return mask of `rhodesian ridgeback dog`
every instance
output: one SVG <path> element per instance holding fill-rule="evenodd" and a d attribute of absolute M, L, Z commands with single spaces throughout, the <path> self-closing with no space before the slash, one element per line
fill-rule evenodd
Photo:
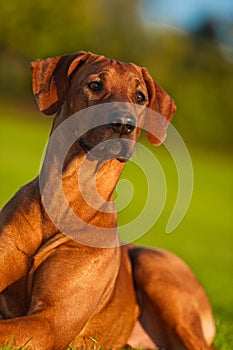
<path fill-rule="evenodd" d="M 79 187 L 77 172 L 84 163 L 84 192 L 88 192 L 91 181 L 95 178 L 95 184 L 104 206 L 113 202 L 113 192 L 126 160 L 132 155 L 134 146 L 143 126 L 147 125 L 147 136 L 154 145 L 159 145 L 166 136 L 166 130 L 175 110 L 174 102 L 169 96 L 151 77 L 146 69 L 86 52 L 79 52 L 74 54 L 40 60 L 32 62 L 32 85 L 40 110 L 47 115 L 55 115 L 51 136 L 73 115 L 89 107 L 111 103 L 117 108 L 105 117 L 107 122 L 87 131 L 75 141 L 66 156 L 62 172 L 62 186 L 67 202 L 83 224 L 74 228 L 85 237 L 85 224 L 93 237 L 98 234 L 98 241 L 102 239 L 100 246 L 84 244 L 61 231 L 50 217 L 42 199 L 48 181 L 53 182 L 58 164 L 57 153 L 53 154 L 44 173 L 47 177 L 41 186 L 39 177 L 19 190 L 1 211 L 0 256 L 0 344 L 13 337 L 17 347 L 27 343 L 32 349 L 49 350 L 62 350 L 71 344 L 76 349 L 93 349 L 99 347 L 106 349 L 120 349 L 127 346 L 148 349 L 174 349 L 205 350 L 210 349 L 215 333 L 211 307 L 205 292 L 189 268 L 180 258 L 164 250 L 139 247 L 130 244 L 121 246 L 118 239 L 116 213 L 94 208 L 86 202 Z M 132 106 L 148 107 L 162 115 L 164 120 L 156 124 L 155 134 L 149 131 L 154 129 L 153 120 L 147 113 L 133 113 L 120 108 L 115 102 L 123 102 Z M 56 190 L 51 184 L 49 201 L 60 224 L 67 219 Z M 109 139 L 116 140 L 117 148 L 110 146 L 98 150 L 98 144 Z M 99 164 L 99 153 L 111 155 Z M 65 133 L 59 140 L 58 148 L 62 149 Z M 101 229 L 110 233 L 102 238 Z M 97 147 L 96 154 L 87 155 Z M 121 139 L 127 143 L 119 143 Z"/>

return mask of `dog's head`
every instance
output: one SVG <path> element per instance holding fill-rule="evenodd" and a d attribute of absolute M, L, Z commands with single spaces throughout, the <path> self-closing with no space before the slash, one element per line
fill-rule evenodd
<path fill-rule="evenodd" d="M 127 160 L 133 152 L 133 147 L 126 144 L 122 146 L 119 141 L 129 140 L 136 141 L 144 124 L 151 144 L 158 145 L 165 139 L 167 127 L 175 111 L 175 105 L 171 98 L 152 78 L 146 69 L 133 64 L 124 63 L 87 52 L 79 52 L 74 54 L 34 61 L 31 65 L 33 90 L 40 109 L 46 115 L 56 114 L 54 128 L 74 113 L 92 106 L 111 102 L 111 107 L 103 118 L 102 125 L 88 131 L 78 139 L 79 147 L 86 153 L 105 140 L 113 139 L 118 146 L 113 149 L 108 147 L 109 154 L 120 160 Z M 148 107 L 162 116 L 155 119 L 153 115 L 147 112 L 143 114 L 143 107 Z M 122 102 L 120 105 L 114 102 Z M 133 108 L 128 108 L 129 104 Z"/>

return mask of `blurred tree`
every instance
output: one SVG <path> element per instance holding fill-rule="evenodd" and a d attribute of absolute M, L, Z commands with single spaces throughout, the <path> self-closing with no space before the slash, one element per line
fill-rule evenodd
<path fill-rule="evenodd" d="M 203 21 L 199 27 L 197 29 L 193 31 L 193 33 L 198 39 L 198 37 L 203 40 L 214 41 L 216 40 L 215 24 L 214 23 L 211 19 L 206 19 L 206 21 Z"/>
<path fill-rule="evenodd" d="M 106 52 L 113 56 L 122 60 L 129 61 L 133 58 L 137 60 L 142 59 L 145 54 L 144 50 L 147 42 L 146 35 L 139 11 L 138 4 L 141 3 L 137 0 L 116 0 L 109 2 L 109 0 L 103 0 L 104 8 L 103 13 L 104 25 L 102 29 L 101 37 L 103 42 L 102 46 Z"/>
<path fill-rule="evenodd" d="M 7 2 L 2 2 L 0 16 L 0 45 L 1 51 L 10 50 L 31 58 L 36 57 L 60 54 L 80 49 L 98 50 L 102 50 L 114 53 L 123 52 L 127 57 L 124 44 L 127 44 L 127 53 L 134 49 L 140 45 L 139 39 L 143 32 L 143 30 L 138 12 L 138 1 L 132 0 L 125 1 L 123 0 L 102 0 L 98 2 L 90 0 L 71 0 L 67 3 L 61 0 L 57 0 L 56 3 L 52 0 L 40 1 L 42 0 L 24 0 L 23 2 L 19 0 L 15 0 Z"/>
<path fill-rule="evenodd" d="M 20 54 L 25 55 L 31 58 L 41 56 L 58 54 L 64 51 L 64 48 L 71 49 L 83 44 L 89 36 L 90 32 L 89 28 L 95 27 L 95 22 L 99 17 L 98 13 L 100 10 L 99 6 L 95 6 L 96 2 L 92 2 L 92 9 L 96 16 L 88 16 L 88 9 L 90 6 L 90 0 L 70 0 L 68 5 L 65 1 L 57 0 L 56 3 L 52 0 L 41 1 L 39 0 L 23 0 L 25 1 L 15 0 L 9 2 L 3 2 L 1 7 L 0 20 L 0 44 L 2 49 L 14 50 Z"/>
<path fill-rule="evenodd" d="M 29 0 L 11 0 L 13 1 L 1 2 L 0 23 L 0 78 L 1 92 L 7 93 L 12 92 L 16 94 L 24 93 L 26 85 L 28 87 L 29 73 L 29 62 L 33 59 L 68 53 L 80 50 L 86 50 L 104 54 L 108 56 L 117 57 L 123 59 L 131 59 L 140 55 L 140 48 L 142 41 L 143 33 L 143 29 L 138 12 L 138 0 L 114 0 L 110 1 L 106 0 L 97 1 L 89 0 L 71 0 L 67 3 L 62 0 L 53 1 Z M 11 66 L 11 71 L 5 68 Z M 28 72 L 26 75 L 22 72 Z"/>
<path fill-rule="evenodd" d="M 232 137 L 233 123 L 232 115 L 233 103 L 232 95 L 233 87 L 233 65 L 222 57 L 217 42 L 201 39 L 201 46 L 199 37 L 168 31 L 158 33 L 156 29 L 154 35 L 155 40 L 151 50 L 152 54 L 146 57 L 144 64 L 147 65 L 151 73 L 158 81 L 173 97 L 177 105 L 177 110 L 173 123 L 177 128 L 187 143 L 214 148 L 219 150 L 223 148 L 228 150 L 232 149 L 233 141 Z"/>

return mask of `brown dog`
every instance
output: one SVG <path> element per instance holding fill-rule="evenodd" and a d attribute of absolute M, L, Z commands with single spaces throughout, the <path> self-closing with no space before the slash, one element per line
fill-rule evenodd
<path fill-rule="evenodd" d="M 52 136 L 71 115 L 88 107 L 104 103 L 124 102 L 137 106 L 147 106 L 163 115 L 167 121 L 153 124 L 153 119 L 144 113 L 133 114 L 117 105 L 106 118 L 107 122 L 86 132 L 74 142 L 66 157 L 62 172 L 62 185 L 68 204 L 80 219 L 80 226 L 74 228 L 71 218 L 70 227 L 78 235 L 70 238 L 57 228 L 69 219 L 53 183 L 56 177 L 58 165 L 57 152 L 52 153 L 49 164 L 43 166 L 42 171 L 47 177 L 41 186 L 39 177 L 22 188 L 2 210 L 0 220 L 1 227 L 0 244 L 0 313 L 4 319 L 0 321 L 0 345 L 13 336 L 17 345 L 22 345 L 28 341 L 28 345 L 42 350 L 63 349 L 70 344 L 79 349 L 96 348 L 95 342 L 106 349 L 119 349 L 127 345 L 149 349 L 186 349 L 201 350 L 210 349 L 214 334 L 214 324 L 210 305 L 205 293 L 189 268 L 177 257 L 170 252 L 137 247 L 130 245 L 120 247 L 118 242 L 116 213 L 103 210 L 105 206 L 112 203 L 114 189 L 124 165 L 132 153 L 134 144 L 144 123 L 156 133 L 147 132 L 150 141 L 157 146 L 166 137 L 166 128 L 175 110 L 174 102 L 152 79 L 146 70 L 135 65 L 123 63 L 90 53 L 80 52 L 75 54 L 35 61 L 32 65 L 33 88 L 40 110 L 47 115 L 56 114 L 53 125 Z M 103 200 L 103 207 L 94 208 L 83 199 L 83 192 L 88 193 L 94 177 L 98 192 Z M 48 189 L 48 183 L 52 184 L 49 193 L 48 207 L 55 213 L 56 224 L 49 218 L 42 196 Z M 78 242 L 80 233 L 82 238 L 88 233 L 92 239 L 97 236 L 99 244 L 88 245 Z M 84 180 L 82 192 L 77 184 L 77 170 L 84 164 Z M 113 138 L 113 146 L 98 150 L 98 143 Z M 60 135 L 58 149 L 62 148 L 67 138 L 65 134 Z M 105 154 L 108 159 L 99 164 L 99 154 Z M 96 151 L 88 158 L 87 153 L 97 146 Z M 101 236 L 102 229 L 110 234 Z"/>

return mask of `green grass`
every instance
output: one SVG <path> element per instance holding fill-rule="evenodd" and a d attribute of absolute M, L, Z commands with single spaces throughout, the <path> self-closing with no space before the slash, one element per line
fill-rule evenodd
<path fill-rule="evenodd" d="M 233 258 L 232 254 L 233 240 L 232 208 L 233 204 L 233 164 L 231 155 L 214 151 L 190 149 L 194 172 L 194 188 L 192 200 L 188 211 L 180 225 L 170 234 L 165 234 L 165 228 L 175 202 L 177 191 L 177 178 L 176 169 L 170 155 L 163 146 L 153 149 L 165 172 L 167 185 L 167 195 L 164 209 L 156 224 L 146 233 L 138 239 L 137 243 L 146 245 L 166 248 L 178 254 L 188 263 L 196 274 L 208 293 L 213 307 L 217 328 L 215 344 L 222 350 L 233 350 L 233 282 L 232 278 Z M 38 174 L 41 158 L 50 128 L 50 124 L 46 117 L 40 117 L 35 113 L 24 112 L 3 105 L 0 116 L 1 123 L 0 136 L 0 208 L 13 195 L 18 188 L 29 181 Z M 146 178 L 142 170 L 132 163 L 128 163 L 122 176 L 131 180 L 133 185 L 133 199 L 127 207 L 119 213 L 119 225 L 125 223 L 138 215 L 145 204 L 147 189 Z M 155 193 L 154 206 L 157 202 Z M 156 173 L 153 178 L 156 184 Z M 141 226 L 142 232 L 144 224 L 142 221 Z M 119 190 L 119 197 L 123 194 Z M 11 349 L 6 347 L 1 349 Z"/>
<path fill-rule="evenodd" d="M 25 344 L 19 347 L 16 346 L 14 340 L 12 339 L 7 341 L 6 341 L 3 346 L 0 346 L 0 350 L 31 350 L 33 349 L 29 346 L 27 346 L 28 341 L 26 344 Z M 72 349 L 67 349 L 70 350 Z"/>

